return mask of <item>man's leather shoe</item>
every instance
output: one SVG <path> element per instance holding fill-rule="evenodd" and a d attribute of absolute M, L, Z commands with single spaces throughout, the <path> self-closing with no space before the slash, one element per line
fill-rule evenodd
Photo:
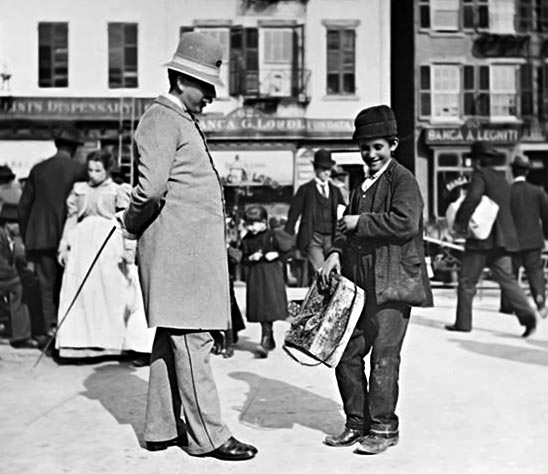
<path fill-rule="evenodd" d="M 166 449 L 172 446 L 183 446 L 183 440 L 179 437 L 171 440 L 165 441 L 146 441 L 145 446 L 148 451 L 161 451 Z"/>
<path fill-rule="evenodd" d="M 26 339 L 14 341 L 10 341 L 10 345 L 14 348 L 19 349 L 38 349 L 39 346 L 37 341 L 33 339 L 29 338 L 30 339 Z"/>
<path fill-rule="evenodd" d="M 248 460 L 254 457 L 258 451 L 256 447 L 243 443 L 231 436 L 227 441 L 213 451 L 204 454 L 205 457 L 212 457 L 220 460 L 233 461 L 237 461 Z"/>
<path fill-rule="evenodd" d="M 471 332 L 471 329 L 462 329 L 455 325 L 445 325 L 445 329 L 449 331 L 458 332 Z"/>
<path fill-rule="evenodd" d="M 324 444 L 334 447 L 345 447 L 350 446 L 354 444 L 360 440 L 364 435 L 364 431 L 349 428 L 345 428 L 341 434 L 333 436 L 329 434 L 324 440 Z"/>
<path fill-rule="evenodd" d="M 388 448 L 397 444 L 399 439 L 398 435 L 390 437 L 383 437 L 372 434 L 369 434 L 363 438 L 358 446 L 354 451 L 357 454 L 378 454 L 385 451 Z"/>
<path fill-rule="evenodd" d="M 533 334 L 535 331 L 536 333 L 537 326 L 536 319 L 535 321 L 530 323 L 526 325 L 525 326 L 526 329 L 522 335 L 523 338 L 526 338 Z"/>

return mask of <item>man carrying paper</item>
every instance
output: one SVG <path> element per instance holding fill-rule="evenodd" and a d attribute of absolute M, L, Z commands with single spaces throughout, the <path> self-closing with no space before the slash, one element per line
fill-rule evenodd
<path fill-rule="evenodd" d="M 529 303 L 527 297 L 512 274 L 510 253 L 518 250 L 518 239 L 510 208 L 510 188 L 504 176 L 495 170 L 494 165 L 505 158 L 489 142 L 477 141 L 472 144 L 470 156 L 474 168 L 467 194 L 456 214 L 454 228 L 455 233 L 466 236 L 466 244 L 459 276 L 456 322 L 452 325 L 447 325 L 446 329 L 451 331 L 470 332 L 472 328 L 472 305 L 477 283 L 484 268 L 488 267 L 508 299 L 508 303 L 514 310 L 521 325 L 526 327 L 522 337 L 527 337 L 535 331 L 537 323 L 536 311 Z M 491 232 L 482 240 L 468 236 L 469 222 L 484 195 L 496 203 L 499 208 Z"/>

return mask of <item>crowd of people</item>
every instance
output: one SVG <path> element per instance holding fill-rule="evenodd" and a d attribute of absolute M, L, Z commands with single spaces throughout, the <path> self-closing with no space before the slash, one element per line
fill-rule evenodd
<path fill-rule="evenodd" d="M 157 451 L 180 445 L 188 454 L 234 461 L 254 458 L 258 448 L 236 439 L 221 417 L 219 398 L 209 360 L 212 351 L 229 358 L 244 322 L 235 297 L 231 268 L 241 264 L 245 269 L 247 287 L 246 320 L 262 326 L 256 356 L 264 359 L 276 347 L 273 324 L 288 317 L 284 265 L 295 247 L 305 256 L 316 278 L 325 283 L 335 272 L 366 290 L 366 304 L 335 371 L 346 420 L 342 432 L 325 437 L 324 444 L 332 448 L 358 444 L 357 454 L 378 454 L 399 442 L 399 421 L 396 411 L 401 351 L 413 306 L 433 306 L 423 244 L 423 200 L 415 176 L 394 158 L 399 143 L 396 116 L 388 105 L 366 107 L 355 117 L 353 138 L 365 163 L 365 180 L 349 193 L 345 187 L 344 172 L 325 149 L 316 150 L 313 162 L 315 177 L 296 191 L 284 227 L 272 228 L 266 208 L 255 204 L 244 210 L 245 234 L 237 246 L 227 244 L 223 189 L 197 116 L 214 99 L 221 80 L 222 48 L 213 37 L 197 33 L 184 33 L 167 70 L 170 91 L 160 95 L 144 113 L 134 134 L 139 157 L 136 187 L 114 180 L 115 159 L 109 150 L 91 151 L 84 165 L 73 158 L 81 142 L 77 131 L 65 127 L 55 136 L 56 155 L 32 167 L 21 195 L 9 185 L 14 177 L 8 168 L 0 166 L 0 286 L 11 322 L 11 342 L 14 347 L 42 347 L 54 336 L 57 356 L 78 359 L 129 352 L 144 355 L 150 369 L 144 437 L 147 449 Z M 477 142 L 472 147 L 473 171 L 470 182 L 463 181 L 457 209 L 453 211 L 454 235 L 466 239 L 459 279 L 456 322 L 446 329 L 463 332 L 472 330 L 472 299 L 483 268 L 488 266 L 503 290 L 502 310 L 516 314 L 526 337 L 534 332 L 540 316 L 547 316 L 544 275 L 539 270 L 540 251 L 548 232 L 548 196 L 525 182 L 529 162 L 521 157 L 513 162 L 515 181 L 511 188 L 490 163 L 499 154 L 489 143 Z M 468 223 L 484 195 L 495 201 L 499 209 L 487 239 L 472 238 L 468 231 Z M 524 264 L 537 308 L 532 307 L 516 278 L 517 267 Z M 370 355 L 370 372 L 366 375 L 364 359 Z M 523 239 L 516 227 L 529 230 Z"/>

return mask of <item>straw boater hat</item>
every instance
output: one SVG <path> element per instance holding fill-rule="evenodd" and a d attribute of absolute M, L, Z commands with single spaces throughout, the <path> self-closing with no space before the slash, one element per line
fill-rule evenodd
<path fill-rule="evenodd" d="M 190 32 L 182 35 L 175 53 L 171 61 L 163 65 L 166 67 L 218 87 L 225 86 L 220 78 L 220 69 L 222 62 L 223 51 L 219 42 L 212 36 L 200 33 Z"/>

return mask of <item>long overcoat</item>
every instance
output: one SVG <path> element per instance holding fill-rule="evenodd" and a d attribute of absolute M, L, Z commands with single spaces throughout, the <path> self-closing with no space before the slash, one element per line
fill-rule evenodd
<path fill-rule="evenodd" d="M 137 128 L 135 138 L 139 155 L 138 182 L 132 193 L 130 205 L 124 216 L 127 231 L 139 235 L 138 248 L 139 272 L 149 326 L 155 326 L 184 329 L 227 329 L 230 312 L 229 282 L 225 235 L 225 219 L 222 187 L 197 119 L 183 108 L 164 96 L 160 96 L 145 112 Z"/>
<path fill-rule="evenodd" d="M 81 163 L 71 158 L 69 154 L 60 150 L 56 155 L 35 165 L 31 170 L 20 199 L 18 209 L 21 233 L 27 251 L 42 250 L 57 250 L 62 234 L 67 214 L 66 200 L 75 182 L 87 179 L 86 167 Z"/>

